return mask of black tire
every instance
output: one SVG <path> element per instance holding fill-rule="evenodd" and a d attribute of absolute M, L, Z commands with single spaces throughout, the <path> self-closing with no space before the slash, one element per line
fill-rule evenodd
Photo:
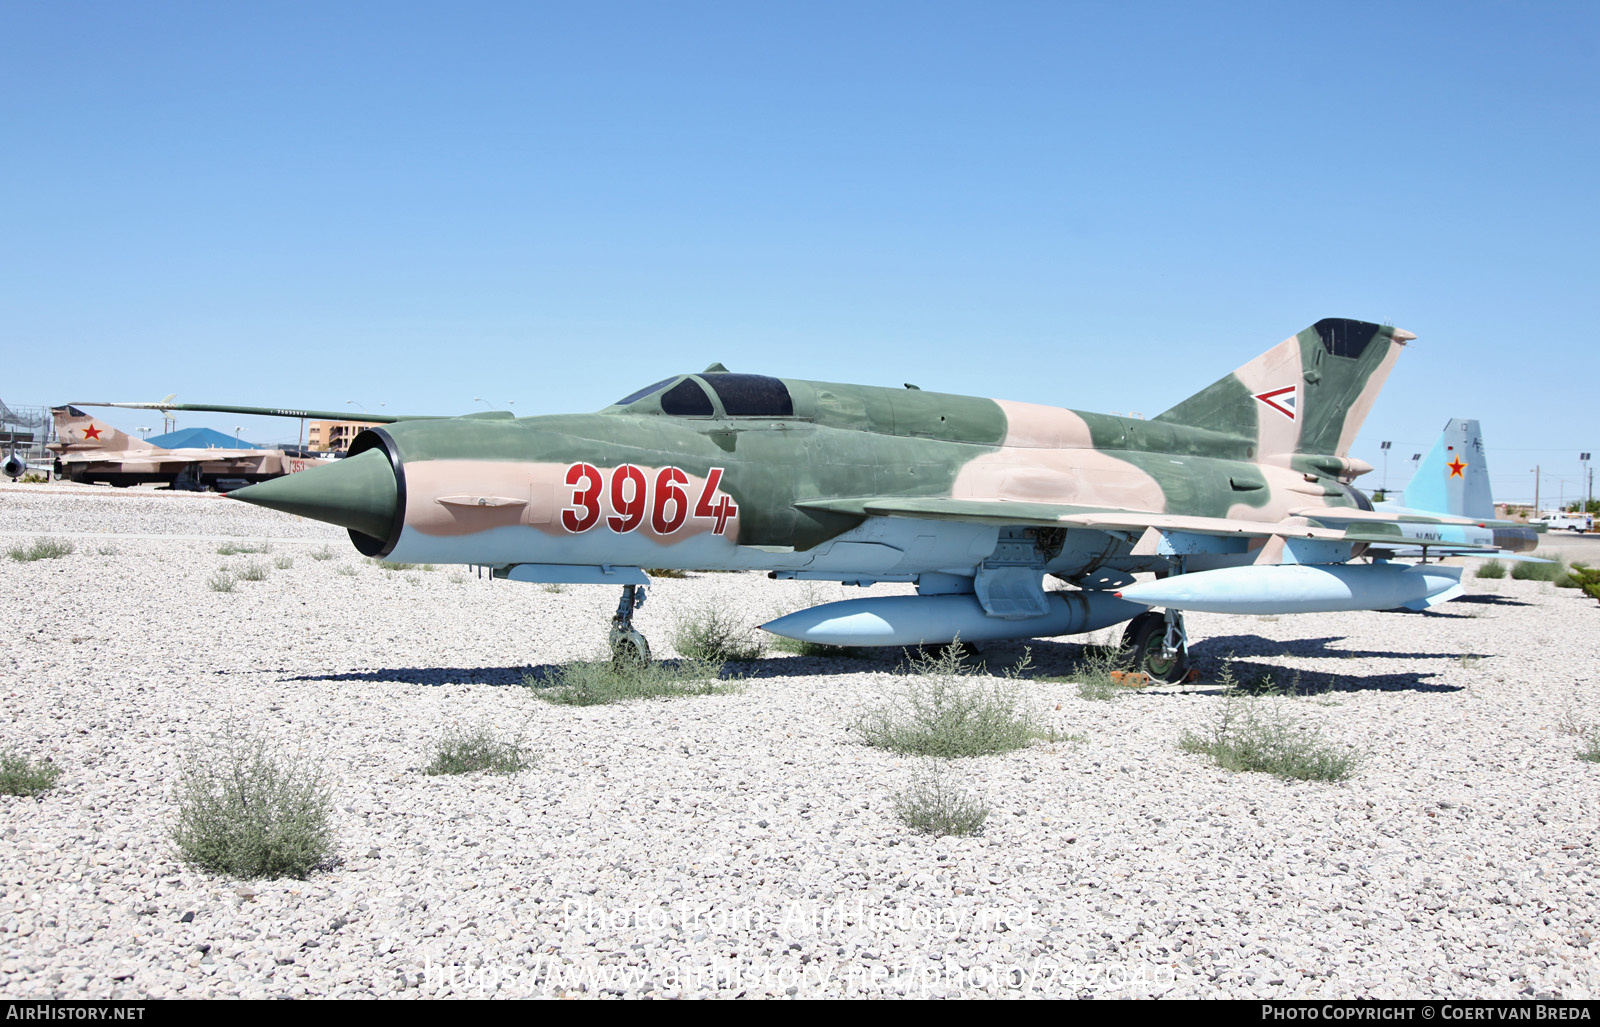
<path fill-rule="evenodd" d="M 1135 618 L 1125 634 L 1132 669 L 1142 671 L 1156 681 L 1167 683 L 1179 683 L 1188 675 L 1191 665 L 1186 645 L 1170 658 L 1164 652 L 1166 625 L 1165 616 L 1151 612 Z"/>
<path fill-rule="evenodd" d="M 650 648 L 644 636 L 636 630 L 625 630 L 613 631 L 610 642 L 614 665 L 632 664 L 641 665 L 648 663 L 650 659 Z"/>

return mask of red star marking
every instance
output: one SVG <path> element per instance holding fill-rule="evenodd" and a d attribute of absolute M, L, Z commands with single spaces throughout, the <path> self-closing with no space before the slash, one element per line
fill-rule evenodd
<path fill-rule="evenodd" d="M 1451 472 L 1450 477 L 1464 477 L 1463 472 L 1468 465 L 1460 460 L 1459 456 L 1456 456 L 1451 463 L 1447 464 Z"/>
<path fill-rule="evenodd" d="M 101 429 L 97 428 L 92 423 L 84 431 L 84 435 L 85 439 L 99 439 L 101 434 Z"/>

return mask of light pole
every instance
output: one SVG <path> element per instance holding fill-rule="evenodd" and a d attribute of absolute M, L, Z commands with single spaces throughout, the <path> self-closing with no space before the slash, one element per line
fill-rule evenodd
<path fill-rule="evenodd" d="M 487 401 L 480 397 L 474 397 L 474 402 L 478 402 L 483 403 L 488 409 L 492 410 L 494 408 Z"/>
<path fill-rule="evenodd" d="M 146 439 L 151 429 L 150 427 L 141 426 L 137 430 L 141 432 L 141 438 Z"/>
<path fill-rule="evenodd" d="M 366 409 L 363 404 L 353 400 L 351 401 L 346 401 L 346 405 L 356 405 L 361 409 L 362 413 L 367 413 Z"/>
<path fill-rule="evenodd" d="M 1391 447 L 1391 442 L 1383 440 L 1380 444 L 1384 459 L 1383 490 L 1387 497 L 1387 465 L 1389 454 Z"/>
<path fill-rule="evenodd" d="M 1540 466 L 1538 464 L 1533 470 L 1536 476 L 1533 517 L 1536 518 L 1540 515 L 1539 503 L 1540 483 Z"/>
<path fill-rule="evenodd" d="M 1582 452 L 1579 457 L 1583 470 L 1583 476 L 1580 480 L 1580 485 L 1586 488 L 1585 513 L 1593 498 L 1592 491 L 1592 472 L 1587 468 L 1591 456 L 1590 452 Z"/>
<path fill-rule="evenodd" d="M 240 434 L 242 431 L 242 426 L 236 426 L 235 430 L 236 442 L 236 446 L 240 440 Z"/>

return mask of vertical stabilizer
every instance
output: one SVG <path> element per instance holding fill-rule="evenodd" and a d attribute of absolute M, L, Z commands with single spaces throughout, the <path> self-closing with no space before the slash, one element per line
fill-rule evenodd
<path fill-rule="evenodd" d="M 1186 425 L 1256 439 L 1257 458 L 1298 453 L 1329 454 L 1344 457 L 1357 434 L 1404 344 L 1415 337 L 1412 333 L 1379 324 L 1331 317 L 1316 323 L 1157 417 L 1157 421 Z"/>
<path fill-rule="evenodd" d="M 150 453 L 163 452 L 161 448 L 117 430 L 104 421 L 89 415 L 80 409 L 71 405 L 51 408 L 56 440 L 50 447 L 57 450 L 74 452 L 105 451 L 109 453 Z"/>
<path fill-rule="evenodd" d="M 1495 513 L 1479 422 L 1472 419 L 1451 419 L 1406 486 L 1403 497 L 1404 506 L 1409 509 L 1479 519 L 1493 519 Z"/>

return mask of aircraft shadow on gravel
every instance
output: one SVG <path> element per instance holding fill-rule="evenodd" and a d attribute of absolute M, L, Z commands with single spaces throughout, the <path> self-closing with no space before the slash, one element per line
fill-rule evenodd
<path fill-rule="evenodd" d="M 1449 693 L 1463 691 L 1462 686 L 1440 684 L 1427 680 L 1434 675 L 1417 672 L 1359 675 L 1345 675 L 1235 659 L 1230 668 L 1238 691 L 1249 694 L 1285 693 L 1304 696 L 1336 693 L 1409 691 L 1424 693 Z M 1223 667 L 1220 662 L 1209 665 L 1196 655 L 1202 670 L 1202 684 L 1213 686 L 1211 692 L 1220 694 L 1222 690 L 1216 683 Z"/>
<path fill-rule="evenodd" d="M 1450 605 L 1459 603 L 1504 606 L 1528 606 L 1534 604 L 1508 596 L 1493 594 L 1475 594 L 1460 596 L 1453 600 Z"/>
<path fill-rule="evenodd" d="M 1343 636 L 1280 640 L 1256 635 L 1230 635 L 1205 638 L 1195 645 L 1202 646 L 1207 654 L 1232 654 L 1238 656 L 1287 656 L 1301 658 L 1337 658 L 1415 660 L 1457 660 L 1463 654 L 1458 651 L 1439 652 L 1417 651 L 1387 651 L 1332 648 L 1335 644 L 1344 641 Z M 1466 654 L 1483 657 L 1488 654 Z"/>
<path fill-rule="evenodd" d="M 517 667 L 427 667 L 383 668 L 371 670 L 309 675 L 299 675 L 282 679 L 286 681 L 344 682 L 386 682 L 432 686 L 468 684 L 511 685 L 521 686 L 524 682 L 524 675 L 537 669 L 525 665 Z"/>

